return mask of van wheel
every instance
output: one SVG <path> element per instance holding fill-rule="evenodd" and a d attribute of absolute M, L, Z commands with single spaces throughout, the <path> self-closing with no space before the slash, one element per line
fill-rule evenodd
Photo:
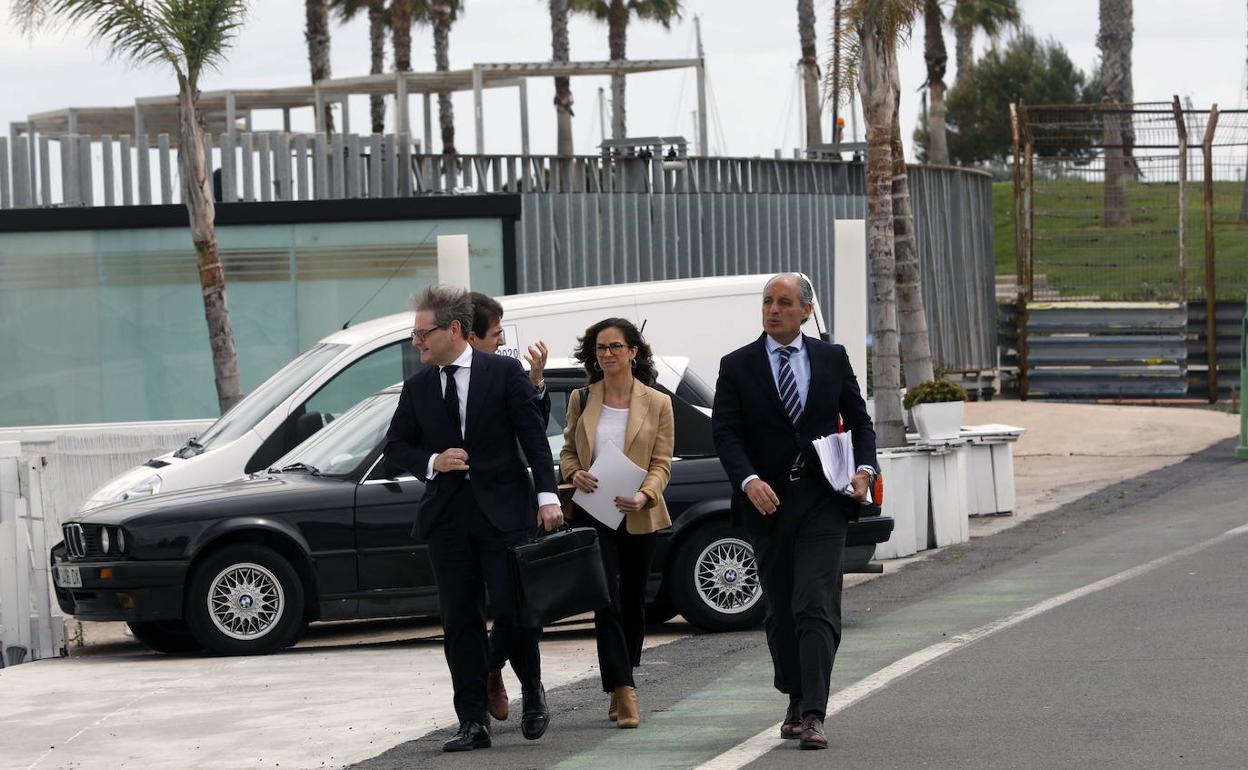
<path fill-rule="evenodd" d="M 304 594 L 302 584 L 293 566 L 283 557 L 267 547 L 246 544 L 227 547 L 211 555 L 195 570 L 188 594 L 184 615 L 191 632 L 207 650 L 220 655 L 240 655 L 265 654 L 293 644 L 303 629 Z"/>
<path fill-rule="evenodd" d="M 170 654 L 176 654 L 200 651 L 204 647 L 191 634 L 184 622 L 175 620 L 165 621 L 131 622 L 127 623 L 130 630 L 139 642 L 156 652 Z"/>
<path fill-rule="evenodd" d="M 756 627 L 763 619 L 765 608 L 754 551 L 743 530 L 733 527 L 726 520 L 716 520 L 699 526 L 681 542 L 674 564 L 674 571 L 668 576 L 673 602 L 682 615 L 694 625 L 708 631 L 734 631 Z"/>

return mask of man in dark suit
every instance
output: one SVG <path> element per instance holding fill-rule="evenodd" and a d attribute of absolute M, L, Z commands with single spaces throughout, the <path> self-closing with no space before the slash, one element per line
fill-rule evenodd
<path fill-rule="evenodd" d="M 541 681 L 538 645 L 539 630 L 514 625 L 513 592 L 507 566 L 507 548 L 523 543 L 534 522 L 533 490 L 521 451 L 532 470 L 539 505 L 536 521 L 548 531 L 562 523 L 551 454 L 531 384 L 517 360 L 475 351 L 467 342 L 473 307 L 466 290 L 437 285 L 425 288 L 415 299 L 416 316 L 412 339 L 426 367 L 406 381 L 388 433 L 385 453 L 389 461 L 426 481 L 426 489 L 417 511 L 415 533 L 426 542 L 438 587 L 444 635 L 444 648 L 453 681 L 454 704 L 460 723 L 457 735 L 443 746 L 449 752 L 491 746 L 486 705 L 487 646 L 485 597 L 488 590 L 490 615 L 522 684 L 522 734 L 532 740 L 544 734 L 550 718 Z"/>
<path fill-rule="evenodd" d="M 495 354 L 506 342 L 502 321 L 505 310 L 498 301 L 486 294 L 476 291 L 468 293 L 473 305 L 473 319 L 468 338 L 469 345 L 482 353 Z M 491 631 L 488 643 L 487 703 L 489 716 L 497 720 L 506 720 L 509 715 L 509 700 L 502 674 L 502 669 L 507 659 L 507 652 L 503 645 L 503 637 Z M 543 375 L 548 353 L 546 344 L 540 340 L 534 345 L 530 345 L 525 357 L 530 365 L 529 378 L 533 385 L 534 398 L 542 414 L 544 427 L 548 426 L 551 407 L 550 397 L 545 385 Z"/>
<path fill-rule="evenodd" d="M 713 431 L 719 457 L 734 487 L 733 520 L 751 533 L 767 608 L 765 630 L 773 663 L 775 687 L 790 697 L 780 736 L 799 739 L 802 749 L 820 749 L 828 746 L 823 726 L 833 664 L 841 633 L 842 556 L 848 522 L 855 517 L 877 472 L 874 430 L 844 348 L 800 333 L 813 308 L 813 290 L 804 276 L 780 273 L 765 285 L 762 302 L 764 335 L 722 358 L 713 411 Z M 836 493 L 824 477 L 812 440 L 838 431 L 838 417 L 851 432 L 856 468 L 852 496 Z"/>

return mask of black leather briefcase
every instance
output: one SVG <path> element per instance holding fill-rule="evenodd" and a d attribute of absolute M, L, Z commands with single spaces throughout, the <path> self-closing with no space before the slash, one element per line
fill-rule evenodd
<path fill-rule="evenodd" d="M 596 531 L 590 527 L 561 529 L 509 550 L 514 589 L 516 593 L 517 624 L 524 627 L 540 627 L 561 619 L 607 606 L 611 601 Z"/>

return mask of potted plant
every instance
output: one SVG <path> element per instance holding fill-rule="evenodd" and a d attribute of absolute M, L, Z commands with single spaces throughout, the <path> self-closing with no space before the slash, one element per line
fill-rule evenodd
<path fill-rule="evenodd" d="M 967 394 L 965 389 L 955 383 L 939 380 L 921 383 L 907 390 L 902 405 L 911 411 L 921 438 L 928 441 L 955 438 L 959 436 Z"/>

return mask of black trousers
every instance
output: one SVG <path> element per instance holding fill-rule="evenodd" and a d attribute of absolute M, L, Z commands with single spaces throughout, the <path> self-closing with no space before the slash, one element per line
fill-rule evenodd
<path fill-rule="evenodd" d="M 645 633 L 645 604 L 647 583 L 657 543 L 657 533 L 638 535 L 627 533 L 625 520 L 614 531 L 579 509 L 575 519 L 576 526 L 592 526 L 598 533 L 601 552 L 612 604 L 595 612 L 595 632 L 603 692 L 609 693 L 620 686 L 634 686 L 633 669 L 639 665 Z"/>
<path fill-rule="evenodd" d="M 494 618 L 494 632 L 499 646 L 511 660 L 525 692 L 536 692 L 541 686 L 540 658 L 538 648 L 540 629 L 526 629 L 514 625 L 513 593 L 507 559 L 507 548 L 526 541 L 526 531 L 503 532 L 494 527 L 481 510 L 472 492 L 470 481 L 465 481 L 449 502 L 447 510 L 428 537 L 428 550 L 438 587 L 444 638 L 444 651 L 452 677 L 456 714 L 461 721 L 486 722 L 487 612 L 486 592 L 489 596 L 488 616 Z"/>
<path fill-rule="evenodd" d="M 842 503 L 821 479 L 807 477 L 775 488 L 780 504 L 771 533 L 754 535 L 754 548 L 767 607 L 765 630 L 774 670 L 775 689 L 801 700 L 801 714 L 824 717 L 829 693 L 831 672 L 841 636 L 842 565 L 848 518 Z"/>

